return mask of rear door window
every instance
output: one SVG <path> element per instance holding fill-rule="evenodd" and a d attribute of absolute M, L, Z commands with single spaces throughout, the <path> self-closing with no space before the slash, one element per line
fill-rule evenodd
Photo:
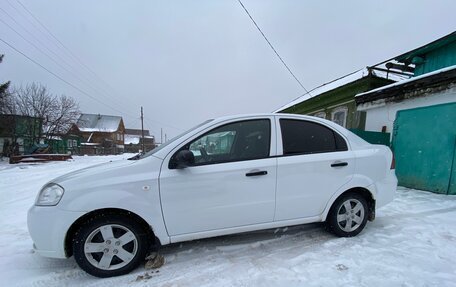
<path fill-rule="evenodd" d="M 282 135 L 283 151 L 284 155 L 307 154 L 343 151 L 347 150 L 347 145 L 344 139 L 337 133 L 327 127 L 317 123 L 309 121 L 289 119 L 280 119 L 280 123 Z"/>

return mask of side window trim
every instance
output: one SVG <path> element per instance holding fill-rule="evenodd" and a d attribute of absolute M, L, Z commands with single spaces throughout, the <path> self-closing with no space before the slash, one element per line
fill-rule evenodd
<path fill-rule="evenodd" d="M 262 159 L 276 157 L 277 138 L 276 133 L 277 130 L 273 122 L 275 122 L 275 117 L 257 117 L 259 118 L 239 119 L 223 123 L 220 123 L 206 131 L 204 131 L 188 139 L 175 148 L 170 154 L 171 155 L 168 161 L 168 169 L 176 169 L 173 167 L 171 167 L 173 159 L 178 152 L 195 141 L 201 138 L 215 130 L 221 128 L 225 126 L 242 122 L 255 121 L 263 120 L 267 120 L 269 124 L 269 140 L 268 155 L 265 157 L 249 159 L 230 160 L 228 161 L 212 162 L 204 163 L 195 165 L 194 167 L 204 166 L 209 165 L 227 163 L 246 161 Z M 275 142 L 273 145 L 274 137 L 276 138 Z"/>

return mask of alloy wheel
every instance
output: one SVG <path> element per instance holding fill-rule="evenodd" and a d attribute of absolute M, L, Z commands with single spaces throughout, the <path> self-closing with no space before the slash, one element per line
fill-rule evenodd
<path fill-rule="evenodd" d="M 359 200 L 351 198 L 343 202 L 339 209 L 337 213 L 337 223 L 340 228 L 341 229 L 346 232 L 351 232 L 355 230 L 360 227 L 363 222 L 365 215 L 365 210 L 363 204 Z"/>
<path fill-rule="evenodd" d="M 84 246 L 84 254 L 89 263 L 95 267 L 104 270 L 114 270 L 122 268 L 131 262 L 138 251 L 138 240 L 133 232 L 124 226 L 115 224 L 106 224 L 97 228 L 91 232 L 85 241 Z"/>

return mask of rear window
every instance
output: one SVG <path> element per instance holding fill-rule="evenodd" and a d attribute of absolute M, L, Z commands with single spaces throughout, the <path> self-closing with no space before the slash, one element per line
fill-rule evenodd
<path fill-rule="evenodd" d="M 347 149 L 347 145 L 344 139 L 340 135 L 329 128 L 320 124 L 308 121 L 288 119 L 281 119 L 280 123 L 282 134 L 283 149 L 284 155 L 321 153 L 327 152 L 346 151 Z"/>

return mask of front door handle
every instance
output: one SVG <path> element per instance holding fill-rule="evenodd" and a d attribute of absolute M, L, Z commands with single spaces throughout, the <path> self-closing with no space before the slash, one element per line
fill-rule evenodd
<path fill-rule="evenodd" d="M 331 167 L 341 167 L 346 166 L 349 164 L 346 162 L 337 161 L 333 163 L 332 162 Z"/>
<path fill-rule="evenodd" d="M 253 172 L 249 172 L 245 174 L 248 177 L 254 176 L 258 176 L 267 175 L 267 171 L 251 171 Z"/>

